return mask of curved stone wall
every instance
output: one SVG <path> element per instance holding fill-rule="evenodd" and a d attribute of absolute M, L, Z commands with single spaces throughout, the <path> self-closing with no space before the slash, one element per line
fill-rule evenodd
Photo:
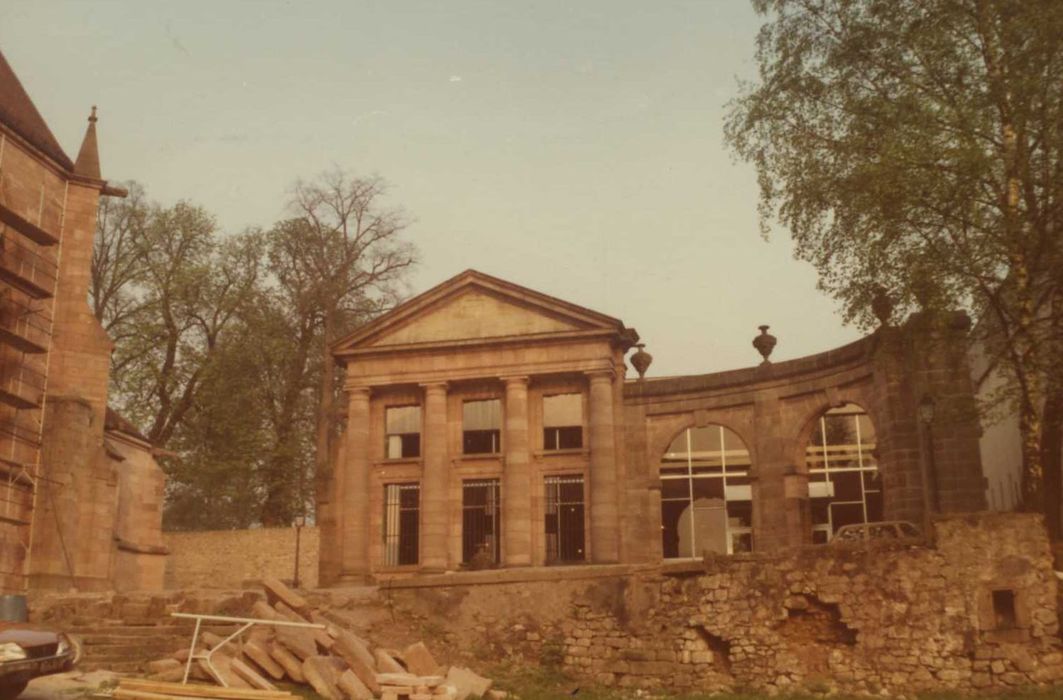
<path fill-rule="evenodd" d="M 916 313 L 901 327 L 882 327 L 868 337 L 834 350 L 794 360 L 721 373 L 631 381 L 625 385 L 625 464 L 629 506 L 625 526 L 627 549 L 623 561 L 655 561 L 660 559 L 660 463 L 662 454 L 676 435 L 687 428 L 719 424 L 737 433 L 750 450 L 754 516 L 753 520 L 755 549 L 765 551 L 812 542 L 806 448 L 817 418 L 829 409 L 851 403 L 864 408 L 876 428 L 877 460 L 881 471 L 885 518 L 924 523 L 928 513 L 969 512 L 984 508 L 984 485 L 978 447 L 979 425 L 964 349 L 969 322 L 963 314 L 933 315 Z M 936 413 L 930 426 L 918 422 L 919 403 L 931 399 Z"/>

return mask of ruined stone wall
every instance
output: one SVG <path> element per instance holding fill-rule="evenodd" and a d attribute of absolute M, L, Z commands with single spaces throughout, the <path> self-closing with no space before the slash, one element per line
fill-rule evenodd
<path fill-rule="evenodd" d="M 258 528 L 245 530 L 163 533 L 163 541 L 169 552 L 166 567 L 165 584 L 167 589 L 198 589 L 203 588 L 226 589 L 240 588 L 246 583 L 272 577 L 290 581 L 294 573 L 295 551 L 295 528 Z M 299 577 L 301 587 L 312 588 L 318 586 L 319 530 L 315 527 L 304 527 L 301 532 Z"/>
<path fill-rule="evenodd" d="M 560 571 L 558 581 L 469 587 L 458 586 L 393 588 L 388 592 L 402 614 L 450 621 L 446 641 L 485 656 L 517 657 L 557 665 L 578 676 L 606 685 L 683 690 L 827 691 L 908 693 L 935 690 L 978 690 L 1063 682 L 1063 653 L 1057 616 L 1057 587 L 1047 540 L 1038 516 L 981 513 L 937 521 L 935 547 L 895 544 L 846 548 L 831 546 L 715 559 L 698 566 L 647 569 L 616 577 L 565 581 Z"/>

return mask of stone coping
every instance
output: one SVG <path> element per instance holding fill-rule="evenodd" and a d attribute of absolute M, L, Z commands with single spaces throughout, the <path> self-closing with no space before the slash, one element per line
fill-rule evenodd
<path fill-rule="evenodd" d="M 624 397 L 629 398 L 652 397 L 697 391 L 716 390 L 746 385 L 790 379 L 797 375 L 808 374 L 834 369 L 866 361 L 870 357 L 877 342 L 877 334 L 872 334 L 849 344 L 821 353 L 776 363 L 708 374 L 650 378 L 643 380 L 628 380 L 624 386 Z"/>
<path fill-rule="evenodd" d="M 381 589 L 399 589 L 445 587 L 450 586 L 502 584 L 528 582 L 566 581 L 624 576 L 636 573 L 660 570 L 660 564 L 588 564 L 587 565 L 545 566 L 451 572 L 442 574 L 422 575 L 415 577 L 395 577 L 377 576 L 378 584 Z"/>

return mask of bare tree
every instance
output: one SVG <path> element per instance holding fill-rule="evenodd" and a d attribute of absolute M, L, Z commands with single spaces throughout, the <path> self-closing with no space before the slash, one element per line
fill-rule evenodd
<path fill-rule="evenodd" d="M 151 214 L 151 205 L 147 202 L 143 187 L 134 181 L 126 184 L 129 194 L 125 199 L 101 198 L 97 216 L 97 225 L 92 258 L 90 285 L 90 304 L 96 317 L 112 336 L 121 335 L 121 327 L 137 312 L 140 302 L 133 289 L 143 276 L 145 269 L 141 248 L 145 229 Z"/>
<path fill-rule="evenodd" d="M 387 188 L 378 177 L 360 178 L 339 170 L 322 173 L 312 181 L 299 181 L 293 186 L 291 204 L 294 219 L 278 233 L 274 243 L 289 261 L 290 280 L 298 282 L 300 297 L 310 305 L 320 326 L 317 343 L 321 363 L 316 421 L 315 472 L 319 497 L 327 480 L 337 392 L 337 374 L 330 348 L 341 336 L 395 300 L 403 276 L 416 260 L 415 249 L 400 237 L 409 222 L 402 211 L 384 207 L 382 201 Z"/>

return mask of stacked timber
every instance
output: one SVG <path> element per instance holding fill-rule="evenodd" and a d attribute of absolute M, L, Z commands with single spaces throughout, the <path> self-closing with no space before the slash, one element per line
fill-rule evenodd
<path fill-rule="evenodd" d="M 318 624 L 319 628 L 257 625 L 211 654 L 209 665 L 201 656 L 225 640 L 211 633 L 203 633 L 189 676 L 196 681 L 213 682 L 228 692 L 263 692 L 269 695 L 211 696 L 177 696 L 186 697 L 266 698 L 273 700 L 278 697 L 277 683 L 291 683 L 310 686 L 325 700 L 463 700 L 491 695 L 490 700 L 501 700 L 505 693 L 490 690 L 493 682 L 466 668 L 441 666 L 424 643 L 418 642 L 400 650 L 376 647 L 350 630 L 335 623 L 308 604 L 304 598 L 278 580 L 268 578 L 263 584 L 267 600 L 255 602 L 250 616 L 260 620 Z M 176 683 L 183 679 L 189 656 L 188 648 L 147 664 L 149 682 Z M 163 693 L 156 696 L 115 696 L 141 700 L 161 700 L 169 697 Z"/>
<path fill-rule="evenodd" d="M 193 684 L 186 684 L 127 678 L 122 678 L 112 696 L 119 700 L 299 700 L 298 696 L 284 691 L 272 691 L 252 690 Z"/>

